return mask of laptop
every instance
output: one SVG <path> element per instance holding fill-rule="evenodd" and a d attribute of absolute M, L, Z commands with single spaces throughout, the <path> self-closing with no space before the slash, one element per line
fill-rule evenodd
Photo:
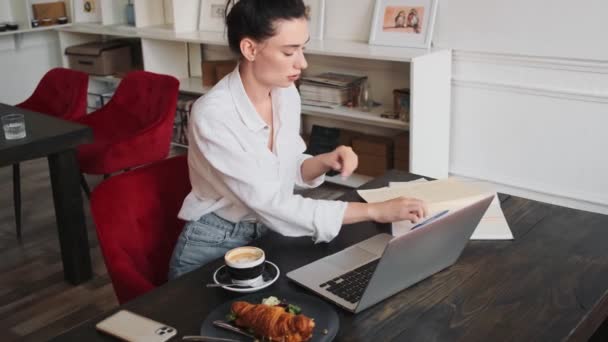
<path fill-rule="evenodd" d="M 435 215 L 416 226 L 409 232 L 397 237 L 387 234 L 379 234 L 349 247 L 335 254 L 323 258 L 287 273 L 288 278 L 349 311 L 357 313 L 438 272 L 455 263 L 493 199 L 492 195 L 460 209 L 449 212 L 445 211 Z"/>

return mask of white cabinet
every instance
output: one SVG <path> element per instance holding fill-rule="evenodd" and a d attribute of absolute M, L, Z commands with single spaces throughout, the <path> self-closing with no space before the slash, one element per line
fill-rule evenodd
<path fill-rule="evenodd" d="M 372 98 L 384 105 L 369 112 L 348 108 L 331 109 L 303 106 L 302 110 L 304 130 L 308 130 L 314 123 L 361 131 L 366 133 L 393 136 L 405 131 L 410 130 L 410 151 L 396 151 L 410 156 L 410 172 L 437 178 L 447 177 L 449 162 L 451 79 L 452 56 L 450 50 L 434 51 L 423 49 L 371 46 L 365 42 L 337 39 L 311 40 L 307 45 L 306 52 L 309 64 L 309 73 L 329 71 L 364 73 L 368 76 L 372 89 Z M 71 44 L 111 37 L 136 37 L 141 39 L 144 70 L 172 75 L 180 80 L 180 90 L 195 94 L 202 94 L 208 90 L 201 86 L 201 61 L 227 58 L 231 56 L 223 33 L 205 32 L 194 29 L 182 33 L 175 24 L 177 18 L 185 17 L 184 22 L 191 24 L 189 17 L 172 5 L 179 0 L 136 0 L 135 4 L 137 28 L 123 25 L 74 25 L 59 30 L 62 51 Z M 411 94 L 409 123 L 394 119 L 381 118 L 379 114 L 393 107 L 393 89 L 409 87 Z M 348 185 L 356 186 L 365 181 L 367 177 L 355 177 L 357 181 Z M 190 2 L 181 0 L 185 4 Z"/>
<path fill-rule="evenodd" d="M 410 172 L 437 178 L 444 178 L 448 176 L 449 166 L 451 79 L 452 53 L 448 49 L 416 57 L 411 60 L 411 79 L 410 84 L 412 92 L 411 100 L 410 131 Z"/>

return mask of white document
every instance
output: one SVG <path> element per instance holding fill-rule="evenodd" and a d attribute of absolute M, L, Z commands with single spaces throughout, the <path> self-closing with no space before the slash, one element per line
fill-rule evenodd
<path fill-rule="evenodd" d="M 494 199 L 470 239 L 481 240 L 491 239 L 504 240 L 513 239 L 512 233 L 502 211 L 498 197 L 486 183 L 478 182 L 464 182 L 448 179 L 427 182 L 424 178 L 410 182 L 391 182 L 388 187 L 369 190 L 359 190 L 358 192 L 363 199 L 370 203 L 375 202 L 380 202 L 402 196 L 419 198 L 427 202 L 429 213 L 427 219 L 444 210 L 456 210 L 485 197 L 490 193 L 494 193 Z M 414 225 L 410 221 L 393 222 L 393 235 L 397 236 L 409 232 Z"/>

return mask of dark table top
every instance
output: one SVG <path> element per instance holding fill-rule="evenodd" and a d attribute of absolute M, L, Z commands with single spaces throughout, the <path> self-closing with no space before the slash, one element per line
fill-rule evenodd
<path fill-rule="evenodd" d="M 336 340 L 361 341 L 502 341 L 536 341 L 587 340 L 608 315 L 608 256 L 606 245 L 608 238 L 608 216 L 561 207 L 507 195 L 500 195 L 503 210 L 515 237 L 515 241 L 470 241 L 456 264 L 356 315 L 335 307 L 340 317 L 340 330 Z M 217 288 L 205 288 L 204 284 L 212 281 L 212 272 L 223 263 L 218 260 L 130 302 L 121 307 L 178 328 L 179 336 L 197 334 L 204 319 L 216 307 L 241 295 Z M 313 244 L 310 238 L 288 238 L 273 234 L 265 237 L 257 244 L 266 251 L 267 259 L 276 263 L 282 272 L 278 281 L 270 287 L 270 291 L 310 293 L 286 279 L 285 273 L 383 231 L 387 231 L 389 226 L 370 223 L 361 223 L 343 227 L 339 236 L 329 244 Z M 93 326 L 110 312 L 80 326 L 56 338 L 63 341 L 79 340 L 94 341 L 113 340 L 96 332 Z M 406 181 L 419 177 L 399 171 L 392 171 L 367 184 L 365 188 L 384 186 L 390 181 Z M 344 200 L 361 201 L 354 191 L 343 196 Z"/>
<path fill-rule="evenodd" d="M 4 136 L 4 132 L 0 130 L 0 166 L 7 165 L 26 160 L 42 157 L 76 147 L 77 145 L 91 141 L 93 137 L 92 131 L 89 127 L 61 119 L 12 106 L 0 103 L 0 116 L 11 114 L 23 114 L 25 119 L 26 131 L 26 137 L 22 139 L 10 140 L 6 140 Z"/>

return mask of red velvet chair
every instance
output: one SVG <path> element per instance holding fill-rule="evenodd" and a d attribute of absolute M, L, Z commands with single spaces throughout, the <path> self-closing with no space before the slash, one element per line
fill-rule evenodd
<path fill-rule="evenodd" d="M 178 219 L 177 215 L 184 199 L 191 189 L 189 180 L 186 156 L 178 156 L 151 164 L 113 177 L 103 182 L 93 190 L 91 197 L 91 208 L 101 249 L 117 298 L 121 304 L 149 291 L 166 282 L 170 258 L 175 244 L 183 226 L 183 222 Z"/>
<path fill-rule="evenodd" d="M 38 85 L 31 96 L 23 102 L 15 106 L 68 120 L 78 120 L 86 114 L 88 82 L 88 75 L 82 72 L 63 68 L 54 68 L 47 72 L 40 81 Z"/>
<path fill-rule="evenodd" d="M 88 74 L 81 72 L 63 68 L 54 68 L 47 72 L 42 78 L 31 96 L 23 102 L 15 106 L 37 112 L 68 120 L 76 120 L 83 117 L 86 113 L 88 82 Z M 20 182 L 20 168 L 19 164 L 13 164 L 13 190 L 17 231 L 17 235 L 20 240 L 21 237 L 21 205 Z"/>
<path fill-rule="evenodd" d="M 78 146 L 78 160 L 82 173 L 108 175 L 115 172 L 143 165 L 166 158 L 169 151 L 178 94 L 179 82 L 174 77 L 142 71 L 135 71 L 130 73 L 122 80 L 108 104 L 78 121 L 93 128 L 94 143 Z M 88 194 L 88 187 L 83 180 L 83 186 Z"/>

